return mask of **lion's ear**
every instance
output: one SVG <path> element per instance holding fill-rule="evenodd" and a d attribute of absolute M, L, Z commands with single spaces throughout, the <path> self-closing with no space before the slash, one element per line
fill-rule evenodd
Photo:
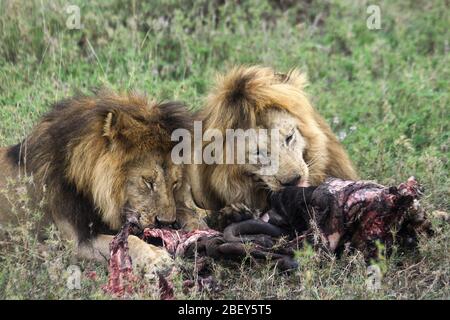
<path fill-rule="evenodd" d="M 120 143 L 125 146 L 131 146 L 140 143 L 140 141 L 144 136 L 148 135 L 149 128 L 147 126 L 133 118 L 131 115 L 126 112 L 119 111 L 115 110 L 107 114 L 104 120 L 103 127 L 103 136 L 108 138 L 111 142 Z"/>
<path fill-rule="evenodd" d="M 291 69 L 288 73 L 284 74 L 280 73 L 275 73 L 275 77 L 282 83 L 289 83 L 296 87 L 298 89 L 302 90 L 307 86 L 308 82 L 306 74 L 297 69 Z"/>
<path fill-rule="evenodd" d="M 126 140 L 132 140 L 137 135 L 145 133 L 146 127 L 127 113 L 117 110 L 115 110 L 108 113 L 105 118 L 103 124 L 103 136 L 111 140 L 117 141 L 128 142 L 132 142 Z"/>
<path fill-rule="evenodd" d="M 108 139 L 113 139 L 114 137 L 113 127 L 114 123 L 113 124 L 114 116 L 112 112 L 109 112 L 106 117 L 104 121 L 103 130 L 103 136 L 110 138 Z"/>

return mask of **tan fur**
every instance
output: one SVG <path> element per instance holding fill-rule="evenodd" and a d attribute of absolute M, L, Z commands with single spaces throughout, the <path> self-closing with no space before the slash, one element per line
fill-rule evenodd
<path fill-rule="evenodd" d="M 35 204 L 43 202 L 45 216 L 53 220 L 65 237 L 78 243 L 80 256 L 91 258 L 107 257 L 109 253 L 108 244 L 112 237 L 103 232 L 116 233 L 125 220 L 125 214 L 132 211 L 138 213 L 143 227 L 153 225 L 158 222 L 175 223 L 176 215 L 174 192 L 179 186 L 182 176 L 181 168 L 170 161 L 171 140 L 170 135 L 173 129 L 192 124 L 189 114 L 182 104 L 174 103 L 158 104 L 136 94 L 119 95 L 108 91 L 101 91 L 94 96 L 83 96 L 61 101 L 39 122 L 28 137 L 19 145 L 0 149 L 0 189 L 8 189 L 8 180 L 18 179 L 22 176 L 31 176 L 33 183 L 28 185 L 28 191 Z M 170 259 L 166 252 L 134 237 L 130 241 L 130 251 L 133 260 L 145 267 L 153 267 L 162 263 L 166 264 Z M 0 194 L 0 224 L 15 222 L 11 213 L 13 204 L 9 199 L 14 192 Z"/>
<path fill-rule="evenodd" d="M 265 208 L 268 190 L 275 190 L 280 187 L 278 182 L 291 177 L 300 176 L 313 185 L 320 184 L 328 175 L 348 179 L 356 179 L 357 175 L 344 149 L 324 120 L 312 106 L 304 90 L 307 82 L 306 76 L 295 69 L 286 74 L 278 74 L 270 68 L 254 66 L 252 67 L 236 67 L 226 74 L 218 76 L 214 87 L 206 99 L 206 104 L 198 115 L 198 119 L 203 121 L 203 130 L 214 128 L 224 133 L 226 129 L 270 128 L 277 127 L 282 120 L 288 124 L 295 123 L 301 135 L 297 138 L 305 143 L 303 154 L 293 154 L 286 151 L 280 159 L 280 171 L 278 176 L 271 178 L 249 177 L 252 169 L 245 165 L 192 165 L 187 168 L 194 198 L 196 205 L 208 209 L 217 209 L 238 202 L 257 208 Z"/>

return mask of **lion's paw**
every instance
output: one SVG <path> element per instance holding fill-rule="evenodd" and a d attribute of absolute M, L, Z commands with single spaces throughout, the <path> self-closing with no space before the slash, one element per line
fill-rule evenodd
<path fill-rule="evenodd" d="M 243 203 L 235 203 L 227 206 L 216 212 L 214 212 L 208 216 L 207 221 L 208 225 L 217 229 L 222 230 L 231 224 L 251 219 L 255 219 L 259 217 L 260 213 L 258 210 L 252 210 Z"/>
<path fill-rule="evenodd" d="M 129 253 L 131 257 L 133 265 L 137 270 L 142 271 L 146 274 L 153 275 L 160 273 L 165 273 L 172 269 L 174 264 L 174 261 L 169 253 L 164 249 L 147 243 L 135 236 L 129 236 L 128 240 L 129 246 Z"/>

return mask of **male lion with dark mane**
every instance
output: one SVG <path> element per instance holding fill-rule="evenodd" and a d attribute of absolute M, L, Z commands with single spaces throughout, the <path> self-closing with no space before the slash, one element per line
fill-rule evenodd
<path fill-rule="evenodd" d="M 32 182 L 27 184 L 27 191 L 36 209 L 43 203 L 44 223 L 53 221 L 64 237 L 75 242 L 81 257 L 103 260 L 109 258 L 109 244 L 113 235 L 120 229 L 130 211 L 137 215 L 141 227 L 174 223 L 176 219 L 175 191 L 181 184 L 182 170 L 170 160 L 171 141 L 170 136 L 173 129 L 190 127 L 192 119 L 183 104 L 172 102 L 158 104 L 136 94 L 119 95 L 102 89 L 94 96 L 81 96 L 59 102 L 42 119 L 23 142 L 14 146 L 0 149 L 0 226 L 20 221 L 21 213 L 14 206 L 14 192 L 11 188 L 11 180 L 26 176 L 32 177 Z M 134 265 L 143 267 L 147 272 L 167 265 L 172 262 L 166 251 L 146 243 L 135 236 L 129 236 L 129 249 Z"/>
<path fill-rule="evenodd" d="M 203 130 L 218 129 L 225 137 L 227 129 L 271 129 L 276 129 L 279 133 L 279 144 L 269 146 L 279 154 L 279 169 L 273 174 L 267 175 L 261 174 L 261 165 L 248 163 L 240 164 L 203 164 L 187 166 L 190 186 L 194 202 L 186 202 L 188 206 L 212 210 L 217 210 L 227 206 L 243 204 L 253 209 L 264 209 L 267 205 L 267 196 L 272 191 L 276 191 L 285 186 L 300 185 L 298 186 L 317 185 L 330 176 L 346 179 L 356 179 L 357 175 L 343 147 L 325 121 L 313 107 L 304 91 L 306 80 L 305 76 L 297 70 L 293 70 L 286 74 L 279 74 L 270 68 L 255 66 L 251 67 L 236 67 L 225 75 L 219 76 L 213 89 L 207 97 L 206 104 L 198 113 L 197 119 L 202 121 Z M 223 149 L 230 142 L 223 139 Z M 258 150 L 255 156 L 260 157 L 260 152 L 265 150 Z M 204 147 L 210 142 L 202 142 Z M 263 148 L 258 141 L 258 149 Z"/>

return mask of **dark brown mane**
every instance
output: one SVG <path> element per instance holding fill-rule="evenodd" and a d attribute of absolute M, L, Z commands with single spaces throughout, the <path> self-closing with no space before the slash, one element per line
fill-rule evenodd
<path fill-rule="evenodd" d="M 23 142 L 11 147 L 8 152 L 8 158 L 20 167 L 20 172 L 32 175 L 40 189 L 45 185 L 46 212 L 61 212 L 68 221 L 76 227 L 81 241 L 99 232 L 104 232 L 111 227 L 101 223 L 101 215 L 112 208 L 105 206 L 105 202 L 113 202 L 120 198 L 119 193 L 123 192 L 124 168 L 127 163 L 136 159 L 149 152 L 169 152 L 174 142 L 170 138 L 172 131 L 178 128 L 190 129 L 192 122 L 190 114 L 185 106 L 178 102 L 167 102 L 163 103 L 149 102 L 146 97 L 133 93 L 119 95 L 102 89 L 93 96 L 81 95 L 55 103 Z M 99 174 L 113 177 L 114 185 L 107 185 L 97 182 Z M 42 197 L 42 190 L 37 190 L 37 197 Z"/>

